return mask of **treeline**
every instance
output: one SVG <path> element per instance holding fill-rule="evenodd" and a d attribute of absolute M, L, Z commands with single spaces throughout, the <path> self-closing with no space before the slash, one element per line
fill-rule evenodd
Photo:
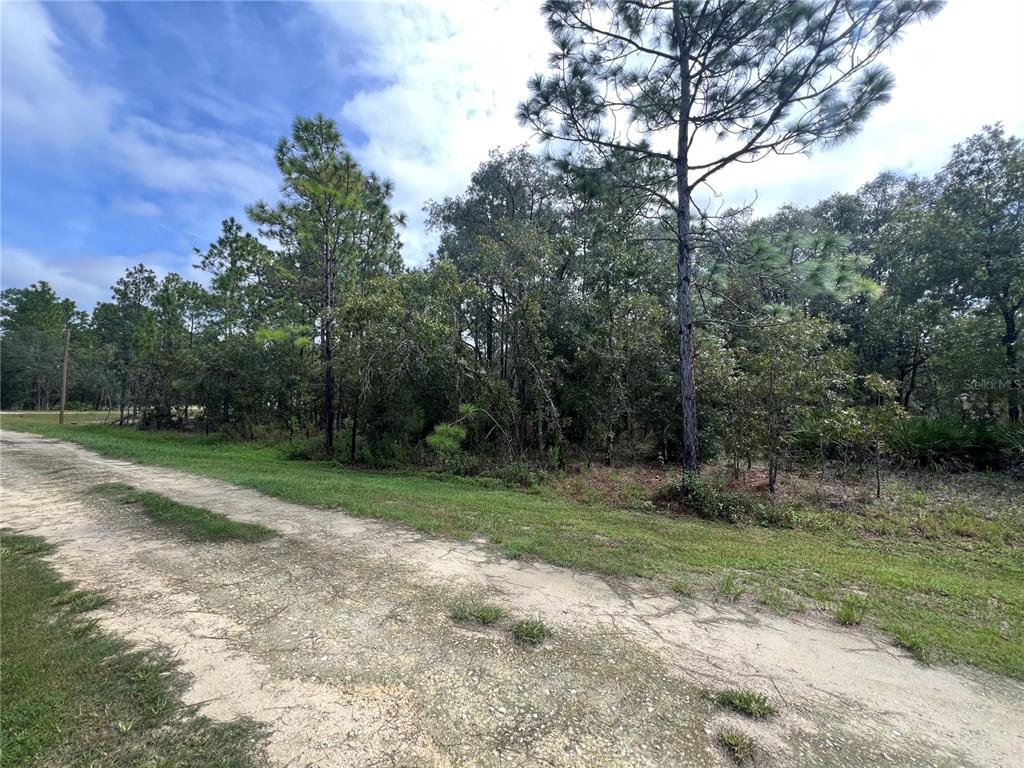
<path fill-rule="evenodd" d="M 294 455 L 334 454 L 356 462 L 427 461 L 470 472 L 484 463 L 528 460 L 559 466 L 571 458 L 606 461 L 627 457 L 675 460 L 681 450 L 674 229 L 629 176 L 643 171 L 640 164 L 605 158 L 586 169 L 547 162 L 524 148 L 490 155 L 462 195 L 428 204 L 430 228 L 440 236 L 437 251 L 426 268 L 404 268 L 400 256 L 401 217 L 390 210 L 391 185 L 358 168 L 329 119 L 296 120 L 292 135 L 277 147 L 283 198 L 249 208 L 254 231 L 229 218 L 218 240 L 194 257 L 207 285 L 137 265 L 114 284 L 112 298 L 87 315 L 44 283 L 3 291 L 2 407 L 52 408 L 58 395 L 64 328 L 71 329 L 70 399 L 80 407 L 108 409 L 124 424 L 221 432 L 242 438 L 289 438 Z M 1020 418 L 1019 343 L 1024 297 L 1024 148 L 997 125 L 958 143 L 946 165 L 930 179 L 885 173 L 853 194 L 837 194 L 810 208 L 787 207 L 764 219 L 738 209 L 692 222 L 697 399 L 702 457 L 726 456 L 734 465 L 767 457 L 772 480 L 789 459 L 810 456 L 847 463 L 879 459 L 915 415 L 958 422 L 1018 424 Z"/>

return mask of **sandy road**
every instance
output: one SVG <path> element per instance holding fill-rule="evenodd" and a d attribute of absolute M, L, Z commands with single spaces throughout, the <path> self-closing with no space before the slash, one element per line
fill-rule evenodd
<path fill-rule="evenodd" d="M 17 432 L 2 432 L 1 524 L 60 544 L 51 561 L 63 574 L 115 598 L 100 615 L 104 626 L 144 645 L 161 645 L 174 652 L 193 681 L 187 697 L 215 719 L 246 715 L 269 726 L 269 757 L 280 766 L 727 766 L 713 738 L 724 724 L 740 725 L 767 750 L 766 764 L 782 766 L 1024 766 L 1024 685 L 970 670 L 923 667 L 879 638 L 805 618 L 797 620 L 654 593 L 642 582 L 613 581 L 540 564 L 505 560 L 478 545 L 431 539 L 391 526 L 351 518 L 340 511 L 301 507 L 211 479 L 103 458 L 78 447 Z M 122 481 L 244 520 L 269 524 L 285 535 L 262 544 L 199 544 L 168 537 L 132 513 L 84 492 L 96 482 Z M 511 617 L 541 617 L 556 633 L 539 649 L 519 647 L 504 626 L 477 630 L 455 625 L 447 615 L 452 601 L 470 594 L 504 606 Z M 781 706 L 780 716 L 761 724 L 713 711 L 699 694 L 701 686 L 762 688 Z"/>

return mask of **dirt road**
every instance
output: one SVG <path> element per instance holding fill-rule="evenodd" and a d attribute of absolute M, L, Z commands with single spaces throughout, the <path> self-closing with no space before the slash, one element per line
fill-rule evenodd
<path fill-rule="evenodd" d="M 740 726 L 763 746 L 766 766 L 1024 766 L 1024 685 L 970 670 L 923 667 L 878 637 L 805 617 L 794 620 L 743 608 L 653 593 L 643 582 L 613 581 L 540 564 L 506 560 L 477 545 L 438 540 L 327 510 L 289 504 L 223 482 L 99 457 L 78 447 L 19 433 L 2 432 L 2 525 L 59 543 L 51 562 L 66 576 L 115 598 L 100 614 L 104 626 L 144 645 L 162 645 L 175 654 L 193 681 L 187 697 L 215 719 L 246 715 L 269 726 L 269 757 L 280 766 L 728 766 L 714 736 L 727 724 Z M 172 539 L 135 514 L 85 492 L 93 483 L 121 481 L 243 520 L 271 525 L 285 535 L 261 544 L 211 544 Z M 449 619 L 450 605 L 465 595 L 502 605 L 513 618 L 542 618 L 555 632 L 539 649 L 513 643 L 507 625 L 470 629 Z M 715 711 L 700 696 L 701 687 L 753 687 L 769 694 L 782 712 L 765 723 Z"/>

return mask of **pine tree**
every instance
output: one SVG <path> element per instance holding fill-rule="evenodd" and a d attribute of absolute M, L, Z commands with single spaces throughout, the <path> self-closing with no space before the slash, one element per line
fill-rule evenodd
<path fill-rule="evenodd" d="M 247 211 L 265 235 L 274 238 L 285 250 L 305 293 L 316 297 L 323 378 L 322 421 L 326 455 L 333 455 L 335 411 L 334 337 L 339 289 L 351 288 L 356 279 L 383 269 L 395 269 L 399 263 L 397 228 L 405 219 L 391 214 L 388 202 L 392 194 L 391 183 L 364 173 L 348 151 L 334 122 L 321 115 L 311 118 L 296 118 L 290 139 L 282 138 L 277 146 L 276 161 L 283 178 L 281 189 L 284 200 L 272 207 L 261 200 Z"/>
<path fill-rule="evenodd" d="M 570 156 L 582 147 L 601 156 L 623 151 L 643 160 L 656 170 L 638 184 L 671 213 L 676 237 L 678 338 L 685 467 L 693 472 L 699 469 L 693 341 L 691 212 L 704 187 L 718 173 L 735 162 L 753 162 L 767 155 L 806 152 L 816 145 L 838 142 L 858 129 L 874 107 L 888 99 L 893 79 L 877 60 L 910 22 L 937 13 L 941 0 L 881 0 L 865 3 L 828 0 L 550 0 L 543 7 L 555 46 L 548 75 L 538 75 L 530 82 L 530 98 L 519 107 L 519 119 Z"/>

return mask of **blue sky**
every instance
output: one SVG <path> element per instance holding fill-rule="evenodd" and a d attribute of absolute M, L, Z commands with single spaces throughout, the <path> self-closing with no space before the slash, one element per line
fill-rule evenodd
<path fill-rule="evenodd" d="M 3 287 L 21 286 L 43 278 L 87 308 L 108 296 L 110 285 L 128 265 L 143 261 L 161 272 L 174 270 L 194 277 L 192 248 L 206 248 L 226 216 L 243 217 L 245 204 L 277 194 L 272 149 L 295 115 L 322 112 L 337 120 L 347 141 L 363 165 L 396 181 L 396 204 L 411 216 L 403 251 L 408 264 L 423 263 L 433 245 L 420 212 L 425 200 L 458 193 L 492 146 L 508 148 L 531 138 L 513 119 L 528 76 L 543 67 L 549 42 L 533 0 L 288 3 L 73 2 L 43 3 L 14 0 L 2 3 L 2 176 L 0 234 Z M 1015 0 L 954 0 L 936 20 L 911 31 L 888 60 L 897 78 L 896 98 L 878 113 L 860 137 L 837 149 L 808 158 L 777 158 L 727 174 L 717 184 L 731 202 L 757 197 L 760 213 L 787 201 L 808 203 L 832 192 L 852 190 L 884 169 L 929 173 L 943 162 L 951 144 L 986 124 L 1001 120 L 1017 135 L 1024 133 L 1024 100 L 1010 92 L 1024 74 L 1016 36 L 1024 23 L 1024 12 Z M 971 78 L 970 61 L 980 62 L 987 76 Z"/>

